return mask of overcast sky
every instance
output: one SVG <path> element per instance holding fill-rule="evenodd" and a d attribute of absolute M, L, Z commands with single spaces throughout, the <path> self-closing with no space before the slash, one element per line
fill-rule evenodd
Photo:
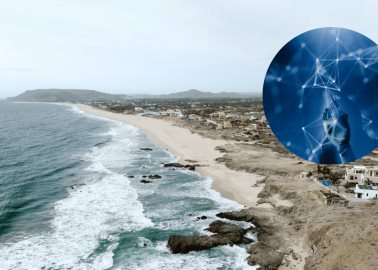
<path fill-rule="evenodd" d="M 78 88 L 93 89 L 114 93 L 164 93 L 187 90 L 193 88 L 206 91 L 261 91 L 265 73 L 271 60 L 281 47 L 293 37 L 305 31 L 315 28 L 329 26 L 345 27 L 362 33 L 378 42 L 377 16 L 378 0 L 340 1 L 224 0 L 37 0 L 0 1 L 0 98 L 17 95 L 27 89 L 44 88 Z"/>

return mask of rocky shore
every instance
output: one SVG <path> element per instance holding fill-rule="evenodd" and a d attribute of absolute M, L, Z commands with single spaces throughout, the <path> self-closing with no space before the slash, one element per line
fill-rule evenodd
<path fill-rule="evenodd" d="M 256 225 L 258 243 L 250 243 L 248 262 L 252 264 L 259 264 L 262 269 L 275 269 L 284 270 L 295 269 L 316 270 L 331 269 L 353 270 L 357 269 L 376 270 L 378 262 L 378 221 L 376 217 L 378 213 L 378 201 L 350 201 L 348 207 L 333 207 L 326 204 L 322 193 L 326 188 L 310 178 L 301 178 L 300 173 L 314 171 L 314 165 L 299 159 L 286 151 L 273 136 L 260 142 L 243 143 L 222 139 L 207 131 L 201 133 L 182 122 L 180 127 L 169 121 L 144 117 L 119 114 L 98 110 L 85 106 L 80 106 L 84 111 L 112 119 L 129 123 L 137 127 L 150 136 L 159 144 L 172 153 L 181 157 L 180 162 L 187 162 L 187 165 L 193 165 L 196 160 L 201 166 L 196 169 L 202 176 L 213 177 L 213 188 L 225 197 L 246 206 L 240 213 L 223 213 L 223 218 L 246 220 Z M 376 164 L 378 153 L 374 153 L 358 161 L 358 165 Z M 224 130 L 217 130 L 218 135 L 222 135 Z M 181 167 L 171 166 L 172 170 Z M 140 149 L 145 152 L 151 149 Z"/>
<path fill-rule="evenodd" d="M 218 161 L 226 164 L 229 168 L 257 173 L 266 176 L 255 185 L 264 187 L 258 195 L 258 206 L 246 208 L 240 211 L 220 213 L 216 216 L 222 220 L 232 220 L 249 222 L 254 225 L 258 242 L 250 244 L 246 251 L 250 254 L 246 259 L 250 265 L 260 265 L 260 270 L 275 269 L 283 270 L 300 269 L 310 270 L 337 269 L 361 269 L 374 270 L 378 264 L 378 221 L 375 217 L 378 213 L 378 201 L 351 201 L 347 207 L 328 206 L 325 202 L 321 191 L 325 191 L 323 187 L 309 178 L 301 179 L 298 174 L 302 171 L 313 171 L 315 166 L 311 164 L 283 154 L 278 154 L 270 149 L 266 149 L 256 145 L 230 144 L 222 147 L 223 156 Z"/>
<path fill-rule="evenodd" d="M 198 251 L 215 247 L 221 245 L 246 244 L 252 243 L 254 241 L 244 236 L 247 233 L 248 229 L 243 229 L 242 227 L 219 220 L 212 222 L 206 230 L 215 234 L 209 236 L 207 235 L 175 235 L 170 237 L 167 244 L 172 253 L 182 253 L 184 254 L 193 251 Z"/>
<path fill-rule="evenodd" d="M 167 163 L 163 165 L 164 167 L 177 168 L 182 168 L 187 169 L 193 171 L 195 171 L 195 168 L 199 166 L 198 164 L 184 164 L 173 162 L 175 163 Z"/>
<path fill-rule="evenodd" d="M 236 212 L 218 214 L 219 217 L 252 222 L 256 226 L 258 243 L 252 246 L 248 251 L 251 255 L 247 258 L 249 264 L 258 264 L 263 269 L 303 269 L 308 270 L 343 269 L 377 269 L 378 261 L 378 221 L 375 217 L 378 213 L 378 201 L 351 201 L 347 207 L 330 206 L 325 203 L 325 199 L 322 193 L 326 188 L 310 178 L 300 178 L 299 173 L 303 171 L 314 171 L 317 166 L 307 162 L 303 162 L 295 157 L 276 152 L 259 145 L 232 144 L 223 146 L 223 154 L 219 162 L 224 162 L 229 168 L 257 173 L 266 177 L 256 184 L 264 188 L 258 195 L 259 199 L 259 206 Z M 371 159 L 368 155 L 365 159 Z"/>

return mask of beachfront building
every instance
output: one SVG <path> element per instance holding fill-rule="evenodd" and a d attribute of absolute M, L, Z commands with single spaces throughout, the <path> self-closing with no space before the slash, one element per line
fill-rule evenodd
<path fill-rule="evenodd" d="M 160 114 L 162 116 L 174 117 L 178 118 L 182 118 L 183 116 L 182 111 L 178 109 L 174 110 L 173 109 L 169 109 L 165 111 L 161 111 Z"/>
<path fill-rule="evenodd" d="M 143 113 L 144 111 L 144 109 L 140 107 L 135 107 L 134 110 L 134 112 L 139 113 Z"/>
<path fill-rule="evenodd" d="M 367 169 L 365 166 L 354 166 L 351 168 L 347 168 L 345 174 L 345 179 L 346 183 L 351 184 L 362 184 L 364 183 L 365 175 L 366 175 L 368 170 Z"/>
<path fill-rule="evenodd" d="M 378 199 L 378 184 L 372 184 L 368 185 L 356 185 L 354 192 L 355 192 L 355 197 L 359 199 Z"/>
<path fill-rule="evenodd" d="M 363 184 L 378 183 L 378 167 L 374 167 L 368 168 L 364 166 L 353 166 L 352 168 L 346 169 L 345 178 L 346 183 L 351 184 Z"/>
<path fill-rule="evenodd" d="M 378 167 L 372 167 L 374 168 L 369 168 L 365 177 L 365 182 L 370 183 L 378 183 Z"/>
<path fill-rule="evenodd" d="M 142 113 L 141 114 L 141 115 L 146 116 L 154 116 L 152 117 L 160 116 L 160 113 L 158 112 L 147 110 L 146 110 Z"/>

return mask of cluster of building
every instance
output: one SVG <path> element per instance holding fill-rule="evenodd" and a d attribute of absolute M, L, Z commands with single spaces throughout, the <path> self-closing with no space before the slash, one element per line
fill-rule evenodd
<path fill-rule="evenodd" d="M 263 112 L 261 101 L 252 101 L 240 99 L 236 99 L 192 100 L 187 100 L 184 102 L 180 100 L 155 100 L 131 100 L 123 103 L 107 102 L 93 103 L 93 105 L 105 110 L 109 110 L 114 112 L 128 114 L 138 114 L 146 116 L 164 118 L 170 118 L 184 121 L 195 129 L 204 130 L 213 130 L 214 134 L 222 130 L 222 135 L 224 139 L 228 139 L 247 142 L 259 140 L 262 142 L 271 142 L 271 136 L 273 136 L 269 128 L 267 121 Z"/>
<path fill-rule="evenodd" d="M 345 182 L 349 185 L 355 185 L 354 193 L 356 198 L 361 199 L 378 199 L 378 167 L 372 167 L 358 166 L 354 166 L 351 168 L 346 169 L 345 176 Z"/>
<path fill-rule="evenodd" d="M 122 113 L 134 113 L 146 116 L 167 118 L 173 118 L 184 121 L 196 129 L 215 130 L 213 131 L 223 130 L 227 131 L 222 135 L 227 139 L 234 139 L 240 141 L 251 141 L 264 139 L 271 134 L 268 124 L 260 103 L 252 103 L 248 104 L 240 102 L 240 106 L 237 104 L 229 104 L 236 101 L 220 101 L 211 103 L 195 101 L 182 104 L 178 102 L 176 103 L 171 101 L 170 103 L 148 104 L 144 104 L 140 106 L 135 106 L 130 112 L 129 108 Z"/>

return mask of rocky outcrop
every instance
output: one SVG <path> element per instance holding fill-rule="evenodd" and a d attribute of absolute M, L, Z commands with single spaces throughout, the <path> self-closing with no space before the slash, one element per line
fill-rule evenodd
<path fill-rule="evenodd" d="M 255 216 L 248 210 L 250 209 L 244 209 L 240 211 L 222 212 L 217 214 L 216 216 L 222 218 L 239 221 L 252 222 L 255 218 Z"/>
<path fill-rule="evenodd" d="M 170 236 L 167 246 L 171 251 L 173 253 L 187 253 L 192 251 L 196 251 L 208 249 L 221 245 L 246 244 L 253 242 L 250 238 L 243 237 L 247 230 L 236 225 L 228 223 L 221 221 L 215 221 L 209 225 L 208 231 L 215 233 L 216 234 L 208 236 L 202 235 Z"/>
<path fill-rule="evenodd" d="M 140 182 L 145 184 L 150 183 L 152 183 L 152 181 L 146 180 L 142 179 L 144 180 L 141 180 Z"/>
<path fill-rule="evenodd" d="M 248 251 L 248 253 L 252 254 L 247 258 L 248 263 L 251 265 L 259 265 L 261 270 L 274 270 L 278 268 L 282 263 L 285 254 L 277 251 L 272 248 L 259 243 L 257 244 L 252 246 Z"/>
<path fill-rule="evenodd" d="M 151 151 L 154 149 L 150 148 L 140 148 L 140 150 L 145 151 Z"/>
<path fill-rule="evenodd" d="M 251 247 L 247 252 L 251 255 L 246 259 L 250 265 L 260 265 L 260 269 L 265 270 L 270 270 L 277 269 L 282 263 L 285 254 L 279 251 L 283 246 L 283 242 L 280 236 L 275 233 L 279 231 L 281 226 L 276 217 L 269 214 L 266 209 L 258 208 L 250 208 L 248 209 L 244 209 L 240 211 L 224 212 L 217 214 L 218 217 L 240 221 L 251 222 L 256 227 L 250 228 L 258 234 L 259 243 Z"/>
<path fill-rule="evenodd" d="M 143 175 L 142 178 L 155 179 L 159 179 L 163 178 L 159 175 L 155 174 L 153 175 Z"/>
<path fill-rule="evenodd" d="M 216 234 L 223 234 L 234 233 L 240 235 L 238 236 L 243 236 L 246 232 L 247 230 L 237 225 L 229 223 L 219 220 L 212 222 L 206 230 Z"/>
<path fill-rule="evenodd" d="M 159 175 L 155 174 L 153 175 L 148 175 L 148 178 L 151 179 L 159 179 L 163 178 Z"/>
<path fill-rule="evenodd" d="M 179 168 L 183 168 L 194 171 L 196 166 L 197 165 L 188 165 L 190 164 L 185 165 L 180 163 L 167 163 L 163 165 L 165 166 L 163 167 L 170 167 Z"/>

